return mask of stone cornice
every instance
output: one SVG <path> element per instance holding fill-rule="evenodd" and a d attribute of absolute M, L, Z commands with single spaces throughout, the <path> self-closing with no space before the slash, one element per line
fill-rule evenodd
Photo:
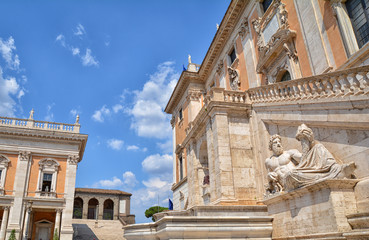
<path fill-rule="evenodd" d="M 27 139 L 32 138 L 34 141 L 35 139 L 51 141 L 49 140 L 68 142 L 75 142 L 79 144 L 79 158 L 82 159 L 88 138 L 88 134 L 84 134 L 68 132 L 62 132 L 43 130 L 27 128 L 17 128 L 6 126 L 0 126 L 0 136 L 9 137 L 25 138 Z"/>
<path fill-rule="evenodd" d="M 193 72 L 183 71 L 171 96 L 165 109 L 165 112 L 171 114 L 178 103 L 182 97 L 187 87 L 191 80 L 197 82 L 202 83 L 206 80 L 212 69 L 216 67 L 220 55 L 222 51 L 234 30 L 244 10 L 249 2 L 248 0 L 233 0 L 230 4 L 215 35 L 198 72 Z"/>
<path fill-rule="evenodd" d="M 185 183 L 187 183 L 187 176 L 182 179 L 177 183 L 173 183 L 171 190 L 173 191 L 180 187 L 181 186 Z"/>

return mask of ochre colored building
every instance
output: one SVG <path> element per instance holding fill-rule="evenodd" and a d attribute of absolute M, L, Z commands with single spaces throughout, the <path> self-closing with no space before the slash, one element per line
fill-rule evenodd
<path fill-rule="evenodd" d="M 1 222 L 0 235 L 1 240 L 8 239 L 12 230 L 15 230 L 17 239 L 52 239 L 56 231 L 60 239 L 71 240 L 73 236 L 72 218 L 77 165 L 82 159 L 88 136 L 80 133 L 80 125 L 77 120 L 75 124 L 54 123 L 33 120 L 33 109 L 28 119 L 23 119 L 0 117 L 0 207 L 0 218 Z"/>
<path fill-rule="evenodd" d="M 369 66 L 369 12 L 367 2 L 362 0 L 232 0 L 227 10 L 201 65 L 192 63 L 190 57 L 187 70 L 183 71 L 165 109 L 167 113 L 172 115 L 173 141 L 173 195 L 174 211 L 157 214 L 155 223 L 129 226 L 125 227 L 125 239 L 334 239 L 369 239 L 369 167 L 368 163 L 369 145 Z M 310 126 L 316 141 L 321 142 L 340 164 L 355 163 L 354 179 L 333 179 L 270 196 L 266 194 L 268 172 L 264 161 L 273 155 L 268 146 L 270 137 L 279 134 L 284 149 L 301 149 L 301 144 L 296 138 L 296 130 L 303 124 Z"/>

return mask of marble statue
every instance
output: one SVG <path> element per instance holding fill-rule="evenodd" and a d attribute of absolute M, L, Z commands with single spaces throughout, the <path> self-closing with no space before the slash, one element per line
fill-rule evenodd
<path fill-rule="evenodd" d="M 33 119 L 34 111 L 34 110 L 33 108 L 30 112 L 30 114 L 29 119 Z"/>
<path fill-rule="evenodd" d="M 288 191 L 311 184 L 329 179 L 333 179 L 354 178 L 353 173 L 355 169 L 355 165 L 353 161 L 348 164 L 339 164 L 330 152 L 320 143 L 314 139 L 314 135 L 312 130 L 304 124 L 303 124 L 298 127 L 296 138 L 301 143 L 302 149 L 302 154 L 296 152 L 296 150 L 283 151 L 280 142 L 280 137 L 276 135 L 271 136 L 270 148 L 273 152 L 273 156 L 267 159 L 265 163 L 268 170 L 268 179 L 269 185 L 267 189 L 270 193 L 284 191 Z M 287 154 L 292 151 L 292 155 Z"/>
<path fill-rule="evenodd" d="M 273 155 L 265 160 L 265 165 L 268 171 L 268 177 L 267 175 L 268 180 L 267 193 L 274 193 L 283 191 L 283 179 L 285 178 L 285 174 L 287 173 L 296 167 L 300 161 L 302 154 L 298 150 L 294 149 L 289 150 L 284 152 L 281 142 L 281 137 L 277 134 L 270 137 L 269 144 L 269 148 L 273 153 Z"/>
<path fill-rule="evenodd" d="M 188 63 L 191 64 L 192 63 L 191 56 L 192 55 L 188 55 Z"/>

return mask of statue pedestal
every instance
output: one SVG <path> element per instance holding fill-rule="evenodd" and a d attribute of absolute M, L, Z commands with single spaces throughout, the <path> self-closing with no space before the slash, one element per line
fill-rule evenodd
<path fill-rule="evenodd" d="M 326 180 L 271 197 L 262 202 L 268 206 L 268 214 L 274 218 L 273 223 L 273 239 L 347 239 L 341 235 L 352 230 L 347 220 L 347 215 L 356 213 L 356 203 L 354 191 L 354 187 L 359 180 Z"/>

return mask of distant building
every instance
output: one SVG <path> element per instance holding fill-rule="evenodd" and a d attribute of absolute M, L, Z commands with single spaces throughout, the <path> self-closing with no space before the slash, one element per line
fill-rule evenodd
<path fill-rule="evenodd" d="M 78 219 L 85 219 L 108 220 L 120 220 L 123 225 L 135 223 L 135 215 L 130 215 L 130 199 L 132 194 L 123 191 L 117 190 L 96 189 L 92 188 L 76 188 L 75 191 L 74 205 L 73 214 L 73 218 Z"/>
<path fill-rule="evenodd" d="M 173 198 L 174 210 L 154 215 L 156 223 L 126 226 L 124 234 L 126 239 L 287 239 L 369 239 L 369 167 L 368 163 L 369 145 L 369 20 L 366 0 L 232 0 L 200 66 L 189 61 L 187 69 L 182 72 L 165 109 L 167 113 L 172 115 L 173 141 Z M 305 151 L 301 159 L 305 159 L 307 151 L 296 138 L 296 131 L 303 123 L 309 126 L 310 145 L 305 141 L 304 146 L 326 146 L 325 157 L 333 159 L 330 152 L 341 165 L 354 163 L 356 167 L 354 174 L 357 179 L 329 179 L 283 192 L 266 192 L 266 187 L 270 182 L 270 170 L 265 167 L 265 160 L 269 158 L 276 162 L 276 170 L 280 161 L 270 151 L 269 142 L 272 136 L 280 135 L 278 139 L 286 150 L 297 149 Z M 302 169 L 303 164 L 293 164 L 289 170 L 295 181 L 305 181 L 319 175 L 320 168 L 315 169 L 315 165 Z M 283 172 L 273 180 L 280 180 Z M 297 169 L 306 171 L 302 175 Z M 319 141 L 323 145 L 315 145 Z"/>
<path fill-rule="evenodd" d="M 0 240 L 8 239 L 11 231 L 15 230 L 17 239 L 52 239 L 56 230 L 61 240 L 72 240 L 73 236 L 72 219 L 77 165 L 82 160 L 88 136 L 80 133 L 80 125 L 77 120 L 75 124 L 54 123 L 34 120 L 32 110 L 29 119 L 23 119 L 0 117 L 0 218 L 1 222 L 0 235 Z"/>

